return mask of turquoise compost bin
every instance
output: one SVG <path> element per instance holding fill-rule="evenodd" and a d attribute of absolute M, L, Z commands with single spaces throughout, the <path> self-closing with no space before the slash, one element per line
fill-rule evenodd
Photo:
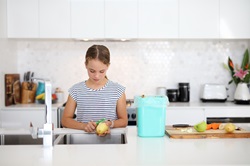
<path fill-rule="evenodd" d="M 165 96 L 146 96 L 142 95 L 144 96 L 136 96 L 134 97 L 134 101 L 137 112 L 137 130 L 138 136 L 143 137 L 160 137 L 164 136 L 165 132 L 166 116 L 166 108 L 169 103 L 168 98 Z"/>

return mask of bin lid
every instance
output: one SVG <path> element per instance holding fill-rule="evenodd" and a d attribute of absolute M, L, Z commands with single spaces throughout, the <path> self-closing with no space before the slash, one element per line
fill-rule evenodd
<path fill-rule="evenodd" d="M 147 96 L 143 95 L 141 96 L 135 96 L 134 99 L 134 103 L 136 107 L 150 106 L 159 107 L 167 107 L 165 106 L 169 105 L 169 101 L 167 96 Z"/>

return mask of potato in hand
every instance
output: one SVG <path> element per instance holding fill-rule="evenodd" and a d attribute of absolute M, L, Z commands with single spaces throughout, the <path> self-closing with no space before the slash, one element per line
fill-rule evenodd
<path fill-rule="evenodd" d="M 98 135 L 102 135 L 103 134 L 107 131 L 108 131 L 109 128 L 108 125 L 104 122 L 101 123 L 100 122 L 96 128 L 96 132 Z"/>

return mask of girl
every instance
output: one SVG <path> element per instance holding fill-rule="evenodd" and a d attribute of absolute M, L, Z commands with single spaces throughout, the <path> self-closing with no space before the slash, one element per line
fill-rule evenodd
<path fill-rule="evenodd" d="M 108 121 L 104 122 L 111 128 L 122 127 L 126 127 L 128 119 L 127 118 L 126 104 L 125 87 L 117 83 L 113 82 L 106 77 L 106 73 L 109 67 L 110 63 L 110 53 L 107 47 L 100 45 L 93 45 L 87 50 L 85 58 L 85 66 L 87 70 L 89 78 L 85 81 L 76 84 L 72 86 L 69 90 L 69 94 L 62 118 L 62 124 L 64 127 L 84 130 L 84 131 L 89 132 L 94 132 L 96 127 L 96 121 L 104 118 Z M 77 108 L 77 120 L 74 120 L 74 113 Z M 110 128 L 107 132 L 102 135 L 103 136 L 110 132 Z"/>

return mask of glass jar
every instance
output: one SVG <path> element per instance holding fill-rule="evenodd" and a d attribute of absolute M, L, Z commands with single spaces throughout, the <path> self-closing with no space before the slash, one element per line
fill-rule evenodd
<path fill-rule="evenodd" d="M 167 90 L 167 94 L 169 101 L 170 102 L 177 102 L 178 100 L 178 89 L 169 89 Z"/>

